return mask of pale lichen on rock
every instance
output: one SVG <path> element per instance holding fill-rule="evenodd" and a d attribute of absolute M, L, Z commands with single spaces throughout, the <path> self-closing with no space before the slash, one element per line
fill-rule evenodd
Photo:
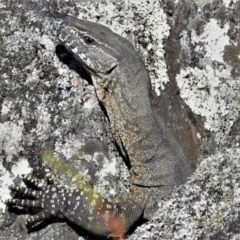
<path fill-rule="evenodd" d="M 180 95 L 186 102 L 190 107 L 194 113 L 198 114 L 205 118 L 205 127 L 206 129 L 216 133 L 216 138 L 219 143 L 223 143 L 225 140 L 226 133 L 229 133 L 231 126 L 235 122 L 239 115 L 239 106 L 237 101 L 240 88 L 239 80 L 231 80 L 231 82 L 227 82 L 230 78 L 230 71 L 228 78 L 223 78 L 223 74 L 218 71 L 219 70 L 214 70 L 211 66 L 207 66 L 205 70 L 197 68 L 189 68 L 182 70 L 180 74 L 176 78 L 178 85 L 180 89 Z"/>
<path fill-rule="evenodd" d="M 176 77 L 177 84 L 180 89 L 180 95 L 190 107 L 193 112 L 205 118 L 205 128 L 210 131 L 216 133 L 216 139 L 218 143 L 223 144 L 225 141 L 225 137 L 229 132 L 232 125 L 238 118 L 240 108 L 238 103 L 240 86 L 239 80 L 232 79 L 231 72 L 232 67 L 224 61 L 224 48 L 230 44 L 230 39 L 228 35 L 229 28 L 229 24 L 226 23 L 224 26 L 220 27 L 216 19 L 211 19 L 205 26 L 202 34 L 198 35 L 192 29 L 191 39 L 192 43 L 195 47 L 195 54 L 203 57 L 199 59 L 200 67 L 189 67 L 181 69 L 180 73 Z"/>

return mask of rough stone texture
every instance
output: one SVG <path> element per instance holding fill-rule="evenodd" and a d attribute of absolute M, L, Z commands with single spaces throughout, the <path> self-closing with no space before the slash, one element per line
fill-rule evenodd
<path fill-rule="evenodd" d="M 41 149 L 46 148 L 60 158 L 64 158 L 72 166 L 79 170 L 104 196 L 114 197 L 128 187 L 127 169 L 122 162 L 110 133 L 108 120 L 96 97 L 91 81 L 82 68 L 55 39 L 48 30 L 47 23 L 40 10 L 67 12 L 80 18 L 98 21 L 107 25 L 133 42 L 145 59 L 153 81 L 153 88 L 156 92 L 154 102 L 159 112 L 184 148 L 193 165 L 202 159 L 196 172 L 187 184 L 159 203 L 159 211 L 153 220 L 141 226 L 131 235 L 129 239 L 238 239 L 239 230 L 239 179 L 240 161 L 239 156 L 240 122 L 239 112 L 240 104 L 239 40 L 240 2 L 235 0 L 215 1 L 170 0 L 148 1 L 90 1 L 69 0 L 41 1 L 27 0 L 24 5 L 12 1 L 12 10 L 5 9 L 10 5 L 9 1 L 0 0 L 0 49 L 1 53 L 0 70 L 0 104 L 1 108 L 0 131 L 0 206 L 1 212 L 0 239 L 80 239 L 81 234 L 75 228 L 64 223 L 55 223 L 38 226 L 30 235 L 26 234 L 23 211 L 8 212 L 2 202 L 10 196 L 7 187 L 13 181 L 19 181 L 18 174 L 26 173 L 32 170 L 36 176 L 42 177 L 44 164 L 41 158 Z M 70 180 L 60 174 L 62 182 L 69 184 Z M 36 15 L 28 10 L 38 10 Z"/>

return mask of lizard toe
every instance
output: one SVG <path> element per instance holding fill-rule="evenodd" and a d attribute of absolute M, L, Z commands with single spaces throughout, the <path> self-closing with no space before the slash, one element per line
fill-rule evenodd
<path fill-rule="evenodd" d="M 8 205 L 19 207 L 18 206 L 24 207 L 28 207 L 41 208 L 41 202 L 39 200 L 35 200 L 21 199 L 14 198 L 12 199 L 8 199 L 6 202 L 7 206 Z"/>
<path fill-rule="evenodd" d="M 35 224 L 45 220 L 51 216 L 45 211 L 43 211 L 39 212 L 40 213 L 34 215 L 28 216 L 26 223 L 27 226 L 29 227 L 35 225 Z"/>
<path fill-rule="evenodd" d="M 33 189 L 22 187 L 23 186 L 13 185 L 15 184 L 9 186 L 10 191 L 11 190 L 18 193 L 19 194 L 23 196 L 33 197 L 37 197 L 36 198 L 40 196 L 41 195 L 41 191 L 31 190 Z"/>

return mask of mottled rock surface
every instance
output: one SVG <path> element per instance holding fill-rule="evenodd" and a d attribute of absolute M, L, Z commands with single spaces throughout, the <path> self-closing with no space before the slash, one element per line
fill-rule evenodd
<path fill-rule="evenodd" d="M 240 194 L 239 181 L 240 159 L 239 155 L 240 125 L 239 111 L 240 107 L 240 39 L 239 35 L 240 15 L 240 2 L 235 0 L 199 1 L 181 0 L 137 1 L 131 0 L 107 1 L 86 1 L 72 0 L 38 1 L 32 0 L 22 1 L 12 1 L 0 0 L 0 111 L 0 212 L 1 216 L 0 239 L 72 239 L 91 238 L 85 233 L 81 233 L 73 226 L 53 220 L 36 227 L 29 235 L 24 224 L 26 210 L 8 211 L 3 202 L 10 196 L 7 187 L 13 181 L 20 182 L 18 175 L 32 171 L 39 177 L 43 177 L 43 168 L 46 167 L 41 154 L 41 149 L 47 149 L 59 159 L 65 159 L 70 166 L 75 168 L 106 197 L 114 197 L 128 189 L 128 171 L 119 154 L 109 130 L 109 124 L 105 113 L 98 101 L 90 79 L 84 70 L 57 41 L 48 29 L 48 23 L 41 11 L 51 11 L 66 12 L 71 15 L 105 24 L 115 31 L 131 40 L 145 60 L 152 79 L 153 91 L 157 92 L 153 100 L 160 114 L 181 144 L 192 164 L 198 166 L 196 173 L 187 183 L 167 198 L 159 202 L 160 207 L 153 220 L 140 226 L 131 234 L 130 239 L 239 239 L 239 216 Z M 70 185 L 71 178 L 57 174 L 63 183 Z"/>

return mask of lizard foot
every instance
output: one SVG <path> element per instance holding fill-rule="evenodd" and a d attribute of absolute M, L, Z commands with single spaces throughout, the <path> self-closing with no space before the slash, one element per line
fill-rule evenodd
<path fill-rule="evenodd" d="M 41 180 L 34 177 L 30 174 L 22 176 L 23 182 L 26 183 L 27 187 L 18 186 L 14 184 L 9 186 L 9 189 L 15 193 L 14 198 L 6 200 L 6 204 L 9 206 L 14 207 L 30 208 L 42 210 L 34 215 L 28 216 L 26 224 L 29 227 L 35 224 L 53 216 L 61 217 L 60 206 L 60 199 L 63 199 L 64 193 L 67 189 L 59 184 L 58 180 L 56 178 L 49 169 L 45 169 L 46 177 L 47 181 L 43 182 Z"/>

